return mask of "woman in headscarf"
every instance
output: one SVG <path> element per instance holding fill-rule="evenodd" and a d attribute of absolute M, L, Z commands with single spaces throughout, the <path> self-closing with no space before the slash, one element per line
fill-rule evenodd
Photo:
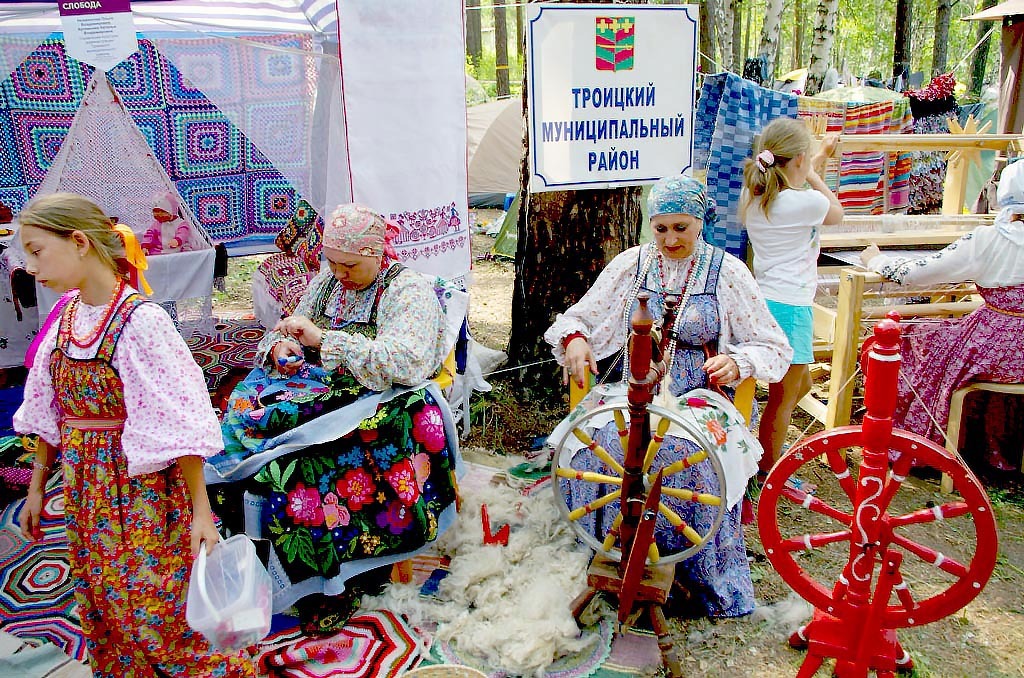
<path fill-rule="evenodd" d="M 401 560 L 440 535 L 454 519 L 454 471 L 459 451 L 452 415 L 436 385 L 426 381 L 436 374 L 450 348 L 446 342 L 444 312 L 431 281 L 398 263 L 389 241 L 397 229 L 365 206 L 340 205 L 325 223 L 322 252 L 329 266 L 314 278 L 292 316 L 282 319 L 257 347 L 256 368 L 233 392 L 223 417 L 224 454 L 209 461 L 207 479 L 232 481 L 252 477 L 246 501 L 246 533 L 272 541 L 271 574 L 280 588 L 274 595 L 274 609 L 279 612 L 310 593 L 340 594 L 352 575 Z"/>
<path fill-rule="evenodd" d="M 191 250 L 190 229 L 186 221 L 181 218 L 179 205 L 177 200 L 171 192 L 161 192 L 154 197 L 154 204 L 152 208 L 153 221 L 141 240 L 142 247 L 147 255 L 158 255 L 164 253 L 187 251 Z"/>
<path fill-rule="evenodd" d="M 999 211 L 994 225 L 978 227 L 942 250 L 920 260 L 883 254 L 873 243 L 860 254 L 865 266 L 902 285 L 917 286 L 973 280 L 986 304 L 962 319 L 904 325 L 899 399 L 893 425 L 928 437 L 941 445 L 948 421 L 951 396 L 958 389 L 974 380 L 1007 383 L 1024 383 L 1024 363 L 1021 359 L 1021 338 L 1024 334 L 1024 161 L 1008 165 L 1002 172 L 997 191 Z M 1015 467 L 1002 454 L 1005 417 L 988 416 L 986 420 L 986 461 L 998 470 L 1009 470 Z"/>
<path fill-rule="evenodd" d="M 653 185 L 648 201 L 653 242 L 626 250 L 611 261 L 582 299 L 559 316 L 544 335 L 562 368 L 565 381 L 572 379 L 581 385 L 588 372 L 598 375 L 598 362 L 614 357 L 624 349 L 629 333 L 629 321 L 641 291 L 651 296 L 648 306 L 659 326 L 663 317 L 665 295 L 677 295 L 679 304 L 668 350 L 669 389 L 672 396 L 716 385 L 728 388 L 751 376 L 770 382 L 780 381 L 788 368 L 792 352 L 780 327 L 773 319 L 750 273 L 742 262 L 701 239 L 702 229 L 715 221 L 715 208 L 703 185 L 690 177 L 672 176 Z M 731 502 L 722 525 L 709 546 L 677 566 L 677 579 L 690 591 L 710 616 L 738 616 L 752 612 L 754 601 L 741 524 L 739 499 Z M 718 481 L 707 461 L 666 479 L 666 484 L 719 493 Z M 651 469 L 661 468 L 696 451 L 689 441 L 668 435 Z M 683 518 L 703 535 L 710 529 L 712 512 L 693 504 L 679 507 Z M 622 452 L 613 422 L 596 434 L 600 443 L 621 460 Z M 655 534 L 659 544 L 681 550 L 691 545 L 680 535 L 668 530 Z M 594 523 L 596 534 L 604 534 L 619 508 L 616 501 Z M 755 472 L 760 451 L 753 440 L 743 475 L 739 487 Z M 575 486 L 589 492 L 584 482 Z"/>

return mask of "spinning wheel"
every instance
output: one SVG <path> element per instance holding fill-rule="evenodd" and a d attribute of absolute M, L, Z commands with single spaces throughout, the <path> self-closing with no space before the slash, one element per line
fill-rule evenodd
<path fill-rule="evenodd" d="M 914 567 L 913 558 L 928 567 L 915 569 L 934 574 L 940 583 L 897 581 L 895 600 L 889 600 L 879 622 L 884 629 L 917 626 L 941 619 L 964 607 L 979 594 L 994 569 L 997 554 L 996 525 L 989 500 L 977 479 L 951 453 L 922 437 L 895 429 L 889 446 L 900 454 L 884 483 L 873 482 L 875 502 L 860 509 L 879 513 L 880 528 L 872 549 L 879 554 L 894 546 L 905 554 L 904 568 Z M 778 573 L 796 592 L 819 609 L 834 615 L 845 603 L 852 567 L 846 566 L 834 586 L 820 581 L 820 576 L 803 565 L 808 553 L 834 545 L 855 550 L 864 537 L 853 534 L 853 515 L 858 482 L 856 467 L 851 467 L 841 453 L 843 449 L 863 447 L 861 426 L 849 426 L 818 433 L 791 449 L 772 470 L 760 495 L 758 521 L 764 551 Z M 961 500 L 923 506 L 917 510 L 897 515 L 888 513 L 891 503 L 903 488 L 914 458 L 918 467 L 928 467 L 950 475 Z M 785 483 L 790 477 L 807 478 L 810 464 L 819 465 L 822 455 L 848 504 L 830 503 Z M 803 512 L 825 517 L 813 524 L 831 523 L 835 531 L 814 534 L 785 530 L 783 524 L 800 519 Z M 922 543 L 923 539 L 955 535 L 966 542 L 956 546 L 957 554 L 943 553 L 933 544 Z M 945 521 L 949 524 L 937 530 L 918 529 Z"/>
<path fill-rule="evenodd" d="M 659 418 L 646 449 L 641 469 L 645 497 L 661 470 L 664 484 L 654 532 L 676 536 L 667 547 L 651 544 L 647 552 L 647 562 L 652 563 L 671 564 L 690 557 L 702 548 L 719 528 L 726 511 L 724 470 L 705 432 L 687 418 L 661 407 L 647 404 L 646 414 Z M 561 512 L 573 527 L 580 539 L 595 551 L 617 561 L 622 558 L 619 530 L 622 520 L 620 508 L 624 471 L 621 454 L 628 444 L 630 413 L 626 402 L 598 407 L 578 418 L 557 444 L 552 469 L 553 486 Z M 687 456 L 661 463 L 669 454 L 665 437 L 672 425 L 682 429 L 688 439 L 696 442 L 697 449 Z M 689 481 L 687 470 L 699 464 L 707 465 L 717 478 L 717 492 L 703 492 Z M 590 434 L 590 430 L 601 426 L 608 418 L 616 424 L 619 450 L 610 451 Z M 697 527 L 685 518 L 687 514 L 696 515 Z M 571 443 L 577 440 L 584 445 L 576 450 Z"/>
<path fill-rule="evenodd" d="M 792 448 L 771 470 L 759 499 L 758 526 L 766 556 L 788 585 L 816 607 L 812 621 L 789 638 L 792 646 L 809 650 L 796 678 L 811 678 L 827 657 L 836 658 L 834 674 L 840 678 L 864 678 L 872 669 L 881 678 L 912 668 L 913 662 L 897 639 L 895 629 L 934 622 L 963 608 L 980 593 L 994 570 L 997 553 L 997 533 L 992 507 L 978 480 L 958 457 L 923 437 L 892 428 L 900 365 L 898 314 L 876 324 L 873 338 L 865 346 L 864 357 L 866 414 L 862 425 L 827 430 Z M 948 475 L 963 499 L 934 505 L 935 494 L 915 487 L 907 478 L 913 466 L 930 468 Z M 841 492 L 829 494 L 828 502 L 811 494 L 807 479 L 816 472 L 822 481 L 837 483 Z M 838 573 L 828 573 L 826 564 L 842 559 L 821 555 L 829 548 L 845 549 L 849 555 Z M 841 451 L 860 447 L 863 460 L 853 468 Z M 890 510 L 908 503 L 915 508 L 902 514 Z M 894 502 L 905 494 L 909 502 Z M 823 457 L 828 469 L 817 461 Z"/>

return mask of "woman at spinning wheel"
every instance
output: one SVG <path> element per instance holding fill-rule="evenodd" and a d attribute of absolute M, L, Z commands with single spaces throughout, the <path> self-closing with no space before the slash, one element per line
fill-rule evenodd
<path fill-rule="evenodd" d="M 329 267 L 314 278 L 292 316 L 282 319 L 257 347 L 256 368 L 231 394 L 222 425 L 226 452 L 210 461 L 222 481 L 253 479 L 246 486 L 260 509 L 247 500 L 247 533 L 270 539 L 275 549 L 270 571 L 282 588 L 274 593 L 274 610 L 282 610 L 309 593 L 339 594 L 351 576 L 398 560 L 443 533 L 454 517 L 454 471 L 458 450 L 454 424 L 438 387 L 430 382 L 451 346 L 443 309 L 431 281 L 398 263 L 389 242 L 389 226 L 382 217 L 361 205 L 338 206 L 324 226 L 323 252 Z"/>
<path fill-rule="evenodd" d="M 715 221 L 714 205 L 702 184 L 691 178 L 675 175 L 661 180 L 652 187 L 648 203 L 654 242 L 626 250 L 611 261 L 588 292 L 556 320 L 544 336 L 562 367 L 564 380 L 574 379 L 580 386 L 590 374 L 598 374 L 598 361 L 615 356 L 625 345 L 629 332 L 629 320 L 641 291 L 650 297 L 649 307 L 658 325 L 663 317 L 666 295 L 678 298 L 678 310 L 668 336 L 668 387 L 673 397 L 694 389 L 715 386 L 728 388 L 751 376 L 775 383 L 787 372 L 792 353 L 783 332 L 771 315 L 751 275 L 743 263 L 701 239 L 702 228 Z M 737 616 L 752 612 L 754 601 L 741 525 L 740 502 L 731 503 L 710 545 L 678 565 L 675 576 L 695 595 L 710 616 Z M 667 487 L 687 487 L 700 492 L 719 493 L 718 479 L 707 463 L 699 463 L 664 480 Z M 668 434 L 650 469 L 661 468 L 694 452 L 695 443 Z M 683 502 L 677 509 L 686 522 L 703 536 L 712 526 L 705 506 L 692 502 Z M 595 439 L 621 462 L 622 450 L 613 421 L 595 434 Z M 659 526 L 655 533 L 658 546 L 682 550 L 691 545 L 682 534 Z M 597 534 L 605 532 L 618 512 L 618 502 L 597 512 L 591 521 Z M 739 488 L 755 471 L 760 452 L 755 442 L 744 454 L 750 454 Z M 592 459 L 573 462 L 586 466 Z M 598 463 L 588 470 L 601 470 Z M 583 503 L 594 497 L 579 497 Z"/>
<path fill-rule="evenodd" d="M 894 417 L 894 426 L 923 435 L 941 444 L 948 421 L 952 393 L 972 381 L 979 380 L 1004 383 L 1024 383 L 1024 362 L 1020 357 L 1021 337 L 1024 333 L 1024 162 L 1018 161 L 1003 169 L 997 192 L 999 211 L 994 225 L 978 227 L 944 249 L 923 259 L 910 259 L 883 254 L 875 244 L 862 251 L 861 258 L 865 266 L 900 284 L 917 286 L 973 280 L 986 303 L 966 317 L 957 320 L 904 325 L 899 402 Z M 986 461 L 1000 471 L 1014 468 L 1000 452 L 1002 427 L 1008 417 L 987 416 L 986 423 L 987 444 Z"/>

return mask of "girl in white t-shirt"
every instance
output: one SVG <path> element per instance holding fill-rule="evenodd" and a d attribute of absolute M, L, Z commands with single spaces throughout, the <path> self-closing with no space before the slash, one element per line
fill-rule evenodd
<path fill-rule="evenodd" d="M 820 177 L 824 164 L 836 148 L 838 136 L 826 135 L 816 155 L 810 157 L 811 136 L 804 122 L 797 119 L 779 117 L 764 128 L 755 147 L 756 157 L 747 160 L 744 169 L 744 191 L 740 209 L 754 253 L 754 274 L 771 312 L 785 332 L 794 352 L 791 366 L 781 382 L 770 384 L 768 401 L 761 417 L 758 437 L 765 451 L 760 463 L 762 471 L 768 471 L 779 457 L 793 409 L 812 386 L 808 365 L 813 362 L 812 335 L 812 307 L 817 285 L 817 260 L 820 248 L 818 226 L 837 224 L 843 219 L 843 209 L 837 198 Z"/>

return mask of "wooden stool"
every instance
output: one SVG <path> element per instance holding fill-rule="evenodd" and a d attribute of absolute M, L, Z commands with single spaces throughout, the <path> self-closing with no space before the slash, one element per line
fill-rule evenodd
<path fill-rule="evenodd" d="M 946 435 L 946 449 L 955 454 L 959 452 L 961 435 L 963 406 L 966 396 L 973 391 L 987 391 L 1007 394 L 1024 395 L 1024 384 L 1008 384 L 989 382 L 973 382 L 953 392 L 951 399 Z M 948 493 L 952 491 L 952 480 L 947 474 L 943 474 L 940 487 L 941 492 Z"/>

